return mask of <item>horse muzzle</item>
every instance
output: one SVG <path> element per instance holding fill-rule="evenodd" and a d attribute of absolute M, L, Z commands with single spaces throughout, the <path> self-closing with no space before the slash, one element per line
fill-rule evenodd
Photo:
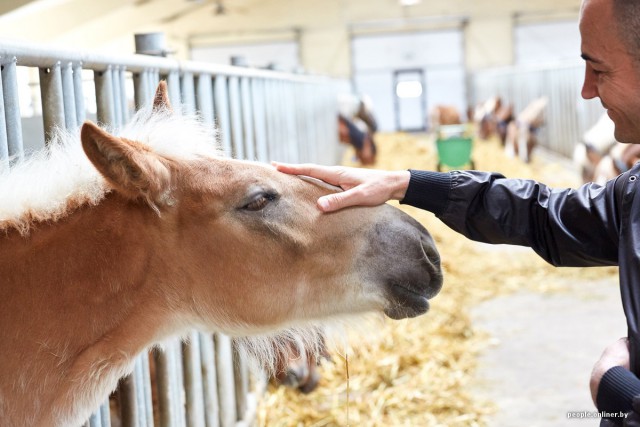
<path fill-rule="evenodd" d="M 386 287 L 387 299 L 387 304 L 384 309 L 384 314 L 393 319 L 411 318 L 426 313 L 429 309 L 429 299 L 435 297 L 442 287 L 443 278 L 440 266 L 440 260 L 435 251 L 435 245 L 428 248 L 431 256 L 426 255 L 427 251 L 423 249 L 424 256 L 421 266 L 416 266 L 416 270 L 408 270 L 405 274 L 405 278 L 397 281 L 392 281 L 388 282 Z"/>
<path fill-rule="evenodd" d="M 443 281 L 439 254 L 432 237 L 422 225 L 409 216 L 398 210 L 394 209 L 400 218 L 395 217 L 393 221 L 385 221 L 377 224 L 374 228 L 377 242 L 375 247 L 370 248 L 369 254 L 375 261 L 374 273 L 383 284 L 384 288 L 385 304 L 383 310 L 386 315 L 393 319 L 411 318 L 426 313 L 429 308 L 429 299 L 433 298 L 440 291 Z"/>

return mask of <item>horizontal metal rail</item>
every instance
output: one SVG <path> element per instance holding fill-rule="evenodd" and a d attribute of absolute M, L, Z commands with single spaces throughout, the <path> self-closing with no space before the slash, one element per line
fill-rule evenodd
<path fill-rule="evenodd" d="M 217 75 L 244 77 L 255 77 L 267 79 L 275 79 L 294 82 L 321 83 L 326 83 L 331 80 L 325 77 L 294 74 L 276 71 L 242 67 L 227 65 L 134 54 L 126 55 L 112 55 L 79 51 L 20 42 L 0 40 L 0 61 L 11 60 L 16 57 L 20 59 L 18 65 L 43 68 L 52 67 L 59 63 L 66 63 L 81 64 L 84 68 L 99 71 L 105 71 L 115 64 L 125 68 L 132 72 L 142 72 L 153 68 L 162 74 L 187 71 L 194 73 L 206 73 Z"/>

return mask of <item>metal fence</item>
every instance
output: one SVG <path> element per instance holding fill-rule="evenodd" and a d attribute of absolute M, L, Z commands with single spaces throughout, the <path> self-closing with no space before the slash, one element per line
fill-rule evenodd
<path fill-rule="evenodd" d="M 545 123 L 538 133 L 539 144 L 563 156 L 571 157 L 576 143 L 580 141 L 585 131 L 594 125 L 604 110 L 598 100 L 585 101 L 580 96 L 584 73 L 584 65 L 579 64 L 573 65 L 558 64 L 538 67 L 511 67 L 477 72 L 470 78 L 474 104 L 499 95 L 506 104 L 513 104 L 516 114 L 527 106 L 531 101 L 542 96 L 548 96 L 549 102 L 545 111 Z"/>
<path fill-rule="evenodd" d="M 95 117 L 98 122 L 117 128 L 125 124 L 135 109 L 151 102 L 158 80 L 167 80 L 171 103 L 183 105 L 187 112 L 199 112 L 205 121 L 219 128 L 221 142 L 226 153 L 238 158 L 262 161 L 273 160 L 332 164 L 338 162 L 336 86 L 330 79 L 277 72 L 139 55 L 110 56 L 69 50 L 59 50 L 35 45 L 0 41 L 0 162 L 8 165 L 11 159 L 28 155 L 29 149 L 46 142 L 46 136 L 56 127 L 75 129 L 88 117 L 94 117 L 86 102 L 95 102 Z M 209 335 L 193 332 L 186 343 L 175 341 L 168 343 L 163 351 L 156 350 L 139 356 L 133 373 L 121 382 L 118 393 L 117 421 L 107 401 L 84 425 L 92 427 L 123 426 L 127 427 L 168 426 L 238 427 L 253 424 L 260 380 L 250 378 L 246 360 L 234 350 L 231 338 L 221 334 Z M 38 82 L 31 85 L 41 100 L 35 107 L 43 115 L 30 118 L 21 116 L 20 101 L 24 86 L 19 84 L 18 73 L 25 67 L 38 75 Z"/>

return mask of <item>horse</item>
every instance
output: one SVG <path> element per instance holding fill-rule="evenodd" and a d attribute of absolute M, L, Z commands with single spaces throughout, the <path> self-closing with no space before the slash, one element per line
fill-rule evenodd
<path fill-rule="evenodd" d="M 435 105 L 429 112 L 428 118 L 429 128 L 430 129 L 436 132 L 439 130 L 440 126 L 457 125 L 462 124 L 462 120 L 461 115 L 457 107 L 450 105 Z"/>
<path fill-rule="evenodd" d="M 616 177 L 619 173 L 616 174 L 613 159 L 619 159 L 625 145 L 617 141 L 615 137 L 615 124 L 605 111 L 599 118 L 596 123 L 583 134 L 582 138 L 576 145 L 574 149 L 573 158 L 574 163 L 580 168 L 583 182 L 599 181 L 604 178 L 606 182 L 608 176 Z"/>
<path fill-rule="evenodd" d="M 120 378 L 132 372 L 135 356 L 173 336 L 186 336 L 189 329 L 224 333 L 242 340 L 257 358 L 276 360 L 272 345 L 281 337 L 298 335 L 311 344 L 318 324 L 326 320 L 375 311 L 396 320 L 424 314 L 442 285 L 440 259 L 432 236 L 416 221 L 393 206 L 353 208 L 326 215 L 315 206 L 319 196 L 340 190 L 311 178 L 291 176 L 276 171 L 271 165 L 225 157 L 216 143 L 215 131 L 196 116 L 182 115 L 169 106 L 166 83 L 159 83 L 152 106 L 141 109 L 117 135 L 88 121 L 76 132 L 59 131 L 45 151 L 0 174 L 0 343 L 0 417 L 3 427 L 79 426 L 108 396 Z"/>
<path fill-rule="evenodd" d="M 543 96 L 532 101 L 518 114 L 515 120 L 508 123 L 504 142 L 505 152 L 512 157 L 516 156 L 526 163 L 530 162 L 532 152 L 538 141 L 537 136 L 537 132 L 544 122 L 544 112 L 548 103 L 548 98 Z"/>
<path fill-rule="evenodd" d="M 340 142 L 352 146 L 355 152 L 356 157 L 362 166 L 367 166 L 375 164 L 376 160 L 377 150 L 374 139 L 374 133 L 370 130 L 365 122 L 357 117 L 351 119 L 342 115 L 338 115 L 338 134 Z"/>

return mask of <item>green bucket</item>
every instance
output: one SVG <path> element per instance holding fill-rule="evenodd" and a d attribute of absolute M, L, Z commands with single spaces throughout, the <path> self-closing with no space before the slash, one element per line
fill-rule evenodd
<path fill-rule="evenodd" d="M 451 137 L 449 138 L 436 140 L 437 150 L 439 159 L 438 164 L 438 170 L 440 170 L 444 167 L 451 169 L 459 169 L 465 166 L 469 166 L 473 169 L 475 164 L 471 158 L 472 145 L 473 139 L 471 138 L 459 137 Z"/>

